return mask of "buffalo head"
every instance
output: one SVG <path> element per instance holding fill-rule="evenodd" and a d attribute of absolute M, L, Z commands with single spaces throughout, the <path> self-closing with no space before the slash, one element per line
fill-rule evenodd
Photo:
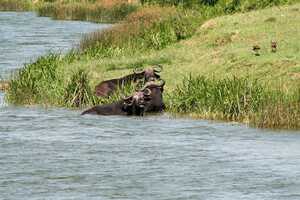
<path fill-rule="evenodd" d="M 122 99 L 124 100 L 124 104 L 123 106 L 124 110 L 129 114 L 127 115 L 135 115 L 142 116 L 146 110 L 147 101 L 149 101 L 150 100 L 151 90 L 147 89 L 142 91 L 136 91 L 132 96 Z"/>
<path fill-rule="evenodd" d="M 157 83 L 155 81 L 151 81 L 146 84 L 143 88 L 135 92 L 134 95 L 130 96 L 131 97 L 124 98 L 124 107 L 129 115 L 144 115 L 145 112 L 161 112 L 164 108 L 163 97 L 162 92 L 163 94 L 163 88 L 165 84 L 165 81 L 161 80 L 159 81 L 161 82 Z"/>

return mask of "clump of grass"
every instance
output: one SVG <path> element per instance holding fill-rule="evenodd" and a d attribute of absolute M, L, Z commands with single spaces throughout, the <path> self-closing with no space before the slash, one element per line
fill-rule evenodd
<path fill-rule="evenodd" d="M 49 55 L 38 58 L 36 62 L 27 65 L 22 69 L 20 69 L 10 82 L 10 86 L 7 92 L 7 99 L 10 103 L 15 104 L 29 105 L 36 104 L 41 104 L 72 107 L 79 107 L 87 105 L 93 105 L 94 99 L 89 84 L 89 80 L 87 74 L 82 69 L 72 75 L 70 81 L 67 81 L 66 77 L 62 77 L 58 67 L 62 62 L 66 62 L 59 54 L 49 54 Z"/>
<path fill-rule="evenodd" d="M 65 90 L 65 104 L 69 107 L 78 107 L 88 105 L 93 105 L 94 103 L 94 97 L 91 89 L 89 83 L 88 75 L 84 70 L 80 69 L 80 70 L 76 72 L 72 75 L 71 80 L 68 84 Z"/>
<path fill-rule="evenodd" d="M 300 128 L 300 113 L 299 109 L 300 105 L 299 91 L 291 94 L 285 93 L 280 90 L 266 90 L 267 87 L 257 81 L 246 78 L 227 78 L 219 80 L 214 78 L 207 78 L 203 76 L 193 77 L 190 76 L 184 79 L 183 84 L 168 96 L 168 110 L 175 113 L 181 113 L 183 114 L 192 113 L 201 118 L 247 122 L 255 126 L 265 128 Z"/>
<path fill-rule="evenodd" d="M 261 128 L 272 128 L 276 129 L 280 128 L 291 129 L 300 129 L 300 88 L 290 94 L 286 94 L 280 91 L 274 92 L 270 95 L 267 103 L 261 109 L 252 119 L 251 123 L 255 126 Z"/>
<path fill-rule="evenodd" d="M 139 6 L 131 4 L 119 1 L 121 2 L 116 2 L 112 4 L 102 3 L 104 2 L 96 3 L 88 3 L 80 2 L 64 3 L 58 2 L 50 3 L 46 3 L 39 6 L 37 10 L 39 16 L 44 16 L 51 17 L 55 19 L 82 20 L 87 21 L 99 22 L 104 23 L 109 23 L 116 22 L 122 20 L 129 14 L 135 11 Z"/>
<path fill-rule="evenodd" d="M 169 97 L 170 101 L 169 107 L 171 111 L 182 113 L 186 113 L 195 112 L 201 114 L 209 114 L 220 115 L 223 119 L 230 120 L 241 120 L 246 115 L 257 112 L 263 102 L 264 94 L 264 87 L 259 84 L 255 81 L 251 82 L 247 79 L 239 78 L 230 78 L 219 80 L 212 78 L 210 79 L 203 76 L 193 78 L 191 76 L 184 79 L 183 84 L 179 86 L 171 96 Z"/>
<path fill-rule="evenodd" d="M 0 0 L 0 11 L 20 11 L 31 10 L 33 7 L 32 2 L 29 0 Z"/>
<path fill-rule="evenodd" d="M 7 93 L 7 101 L 13 104 L 20 105 L 29 105 L 38 104 L 80 108 L 100 104 L 113 102 L 121 99 L 121 97 L 127 96 L 133 92 L 135 88 L 135 85 L 126 85 L 125 88 L 120 89 L 112 96 L 108 98 L 100 98 L 96 97 L 90 86 L 90 80 L 86 71 L 82 69 L 77 70 L 72 74 L 67 77 L 71 78 L 64 77 L 58 67 L 63 62 L 67 62 L 65 59 L 70 57 L 63 57 L 57 54 L 49 54 L 49 55 L 38 58 L 36 62 L 27 65 L 16 74 L 9 83 L 9 87 Z M 70 56 L 71 62 L 74 58 Z"/>
<path fill-rule="evenodd" d="M 44 103 L 53 103 L 52 99 L 55 99 L 62 94 L 62 88 L 61 86 L 62 82 L 59 77 L 57 72 L 57 68 L 60 61 L 60 56 L 56 54 L 48 54 L 50 55 L 38 58 L 36 62 L 29 64 L 25 65 L 24 69 L 20 69 L 18 73 L 12 79 L 10 83 L 10 87 L 7 94 L 8 101 L 14 104 L 38 104 L 42 102 Z"/>

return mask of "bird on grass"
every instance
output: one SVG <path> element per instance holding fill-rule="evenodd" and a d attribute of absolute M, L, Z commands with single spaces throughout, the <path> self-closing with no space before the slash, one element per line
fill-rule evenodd
<path fill-rule="evenodd" d="M 261 49 L 259 45 L 254 45 L 252 49 L 255 53 L 256 56 L 260 56 L 259 50 Z"/>
<path fill-rule="evenodd" d="M 271 50 L 274 54 L 277 50 L 277 42 L 275 41 L 271 41 Z"/>

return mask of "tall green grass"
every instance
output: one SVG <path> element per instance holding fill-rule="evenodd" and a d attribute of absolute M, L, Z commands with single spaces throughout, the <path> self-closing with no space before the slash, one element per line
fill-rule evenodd
<path fill-rule="evenodd" d="M 0 11 L 24 11 L 31 10 L 33 9 L 33 5 L 31 0 L 0 0 Z"/>
<path fill-rule="evenodd" d="M 255 80 L 252 80 L 248 78 L 237 78 L 237 77 L 221 79 L 209 78 L 202 76 L 193 77 L 191 76 L 184 79 L 183 83 L 177 87 L 177 89 L 168 95 L 168 108 L 170 112 L 184 114 L 193 113 L 198 117 L 202 118 L 235 121 L 242 121 L 258 127 L 267 128 L 300 128 L 300 89 L 290 93 L 284 92 L 280 89 L 274 90 L 267 89 L 266 85 L 264 85 Z"/>
<path fill-rule="evenodd" d="M 214 7 L 219 9 L 219 10 L 223 12 L 228 13 L 236 11 L 248 11 L 256 9 L 260 9 L 268 7 L 276 6 L 285 4 L 289 4 L 294 3 L 299 1 L 295 0 L 166 0 L 141 0 L 141 3 L 145 5 L 146 4 L 158 4 L 164 6 L 169 5 L 186 7 L 191 8 L 200 8 L 206 6 Z"/>
<path fill-rule="evenodd" d="M 18 73 L 12 78 L 9 84 L 9 88 L 6 95 L 8 102 L 18 105 L 33 105 L 37 104 L 44 105 L 52 105 L 61 107 L 80 108 L 105 103 L 110 103 L 121 99 L 122 97 L 130 95 L 135 90 L 135 86 L 130 84 L 125 86 L 125 89 L 120 89 L 113 95 L 109 98 L 102 98 L 96 97 L 90 86 L 90 81 L 89 74 L 83 69 L 74 70 L 67 78 L 63 76 L 58 66 L 64 62 L 72 61 L 73 57 L 65 57 L 63 58 L 57 54 L 49 54 L 51 55 L 41 57 L 34 63 L 26 65 L 23 69 L 20 69 Z M 66 60 L 68 58 L 71 60 Z"/>
<path fill-rule="evenodd" d="M 56 54 L 49 54 L 51 55 L 40 57 L 36 62 L 29 64 L 25 65 L 23 69 L 20 69 L 18 73 L 12 79 L 10 83 L 10 88 L 7 94 L 7 98 L 9 102 L 16 104 L 56 104 L 52 99 L 59 99 L 63 93 L 63 83 L 58 75 L 57 70 L 60 60 L 60 56 Z"/>
<path fill-rule="evenodd" d="M 63 19 L 74 20 L 89 21 L 103 23 L 110 23 L 117 22 L 124 19 L 127 15 L 137 10 L 138 6 L 133 4 L 121 3 L 114 4 L 113 6 L 106 6 L 100 3 L 87 3 L 81 2 L 65 3 L 65 4 L 58 2 L 52 3 L 45 3 L 41 5 L 37 8 L 37 12 L 39 16 L 45 16 L 50 17 L 54 19 Z"/>

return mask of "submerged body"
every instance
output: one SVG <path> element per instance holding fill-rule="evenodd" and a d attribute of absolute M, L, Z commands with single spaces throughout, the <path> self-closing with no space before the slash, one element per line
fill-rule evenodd
<path fill-rule="evenodd" d="M 101 105 L 93 107 L 83 112 L 82 115 L 88 114 L 101 115 L 127 115 L 127 114 L 124 108 L 124 101 L 118 101 L 120 102 L 105 105 Z"/>

